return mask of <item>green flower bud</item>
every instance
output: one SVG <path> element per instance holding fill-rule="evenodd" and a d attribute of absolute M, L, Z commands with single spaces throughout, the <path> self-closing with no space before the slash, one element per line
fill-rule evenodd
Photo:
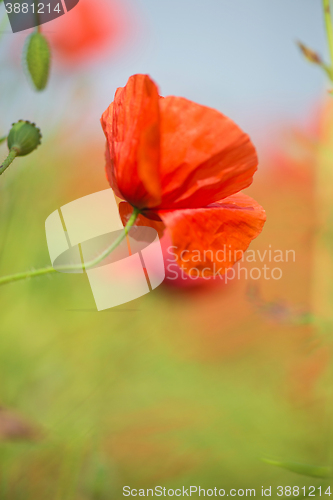
<path fill-rule="evenodd" d="M 305 45 L 301 42 L 297 42 L 297 44 L 301 51 L 304 57 L 310 62 L 314 64 L 322 65 L 324 63 L 323 62 L 319 54 L 314 51 Z"/>
<path fill-rule="evenodd" d="M 42 136 L 39 128 L 37 128 L 35 124 L 28 121 L 21 120 L 14 124 L 13 124 L 8 136 L 7 141 L 8 146 L 9 150 L 13 149 L 17 152 L 17 156 L 24 156 L 30 153 L 34 150 L 41 144 L 41 140 Z"/>
<path fill-rule="evenodd" d="M 34 32 L 28 37 L 25 56 L 28 71 L 35 87 L 39 91 L 44 90 L 47 84 L 49 75 L 51 55 L 49 45 L 45 37 L 39 32 Z"/>

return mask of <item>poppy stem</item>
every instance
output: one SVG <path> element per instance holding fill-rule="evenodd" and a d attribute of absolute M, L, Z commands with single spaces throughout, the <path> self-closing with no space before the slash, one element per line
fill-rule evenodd
<path fill-rule="evenodd" d="M 328 74 L 332 82 L 333 80 L 333 31 L 332 18 L 331 13 L 330 0 L 323 0 L 323 4 L 324 16 L 326 31 L 329 49 L 330 55 L 330 63 L 329 70 Z"/>
<path fill-rule="evenodd" d="M 6 159 L 5 159 L 0 167 L 0 174 L 1 176 L 8 167 L 9 167 L 16 157 L 18 153 L 18 151 L 14 148 L 10 150 L 8 155 Z"/>
<path fill-rule="evenodd" d="M 38 0 L 34 0 L 34 9 L 36 25 L 36 32 L 41 33 L 41 27 L 40 18 L 38 10 Z"/>
<path fill-rule="evenodd" d="M 0 286 L 17 281 L 25 280 L 26 279 L 55 273 L 65 271 L 85 270 L 93 268 L 101 262 L 125 239 L 128 234 L 129 229 L 133 226 L 137 218 L 140 213 L 140 209 L 134 208 L 132 214 L 120 236 L 104 251 L 94 259 L 92 261 L 82 264 L 62 266 L 55 268 L 51 266 L 35 270 L 10 275 L 0 278 Z"/>
<path fill-rule="evenodd" d="M 7 136 L 4 136 L 0 137 L 0 144 L 2 144 L 7 138 Z"/>
<path fill-rule="evenodd" d="M 0 38 L 1 40 L 3 36 L 6 32 L 5 29 L 8 22 L 8 16 L 5 8 L 4 14 L 0 21 Z"/>

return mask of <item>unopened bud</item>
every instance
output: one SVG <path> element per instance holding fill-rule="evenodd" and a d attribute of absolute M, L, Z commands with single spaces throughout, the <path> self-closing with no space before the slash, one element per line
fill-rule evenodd
<path fill-rule="evenodd" d="M 17 156 L 24 156 L 30 153 L 34 150 L 41 144 L 41 140 L 42 136 L 39 128 L 37 128 L 35 124 L 28 121 L 21 120 L 14 124 L 13 124 L 8 136 L 7 141 L 8 146 L 9 150 L 13 149 L 17 152 Z"/>
<path fill-rule="evenodd" d="M 40 91 L 46 88 L 49 76 L 51 55 L 49 45 L 45 37 L 40 32 L 35 32 L 28 37 L 25 58 L 29 74 L 36 89 Z"/>
<path fill-rule="evenodd" d="M 296 42 L 305 58 L 310 62 L 315 64 L 322 65 L 323 63 L 322 59 L 321 58 L 318 53 L 317 53 L 300 42 Z"/>

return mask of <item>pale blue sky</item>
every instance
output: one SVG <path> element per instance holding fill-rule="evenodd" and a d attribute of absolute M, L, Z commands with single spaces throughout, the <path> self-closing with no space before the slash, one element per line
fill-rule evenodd
<path fill-rule="evenodd" d="M 130 75 L 138 72 L 150 74 L 159 85 L 163 95 L 180 95 L 218 109 L 231 117 L 259 141 L 278 121 L 300 122 L 308 116 L 325 91 L 325 79 L 320 70 L 303 60 L 295 44 L 298 39 L 326 55 L 324 31 L 320 0 L 119 0 L 124 4 L 139 28 L 131 43 L 118 55 L 73 74 L 90 95 L 94 94 L 94 104 L 89 109 L 89 118 L 93 129 L 99 130 L 98 120 L 101 113 L 112 100 L 116 87 L 124 85 Z M 19 92 L 21 97 L 3 107 L 4 120 L 10 122 L 24 114 L 36 120 L 43 126 L 48 126 L 58 119 L 58 113 L 65 114 L 68 110 L 84 114 L 85 110 L 79 103 L 74 104 L 69 93 L 75 83 L 65 74 L 53 74 L 49 88 L 43 95 L 37 95 L 27 87 L 19 65 L 12 65 L 0 78 L 2 84 L 12 92 Z M 11 35 L 7 34 L 3 46 L 8 46 L 12 36 L 19 36 L 23 43 L 26 34 Z M 2 62 L 9 55 L 2 50 Z"/>
<path fill-rule="evenodd" d="M 102 97 L 116 81 L 123 85 L 129 73 L 148 72 L 159 84 L 163 95 L 182 95 L 199 102 L 217 108 L 234 119 L 250 132 L 257 133 L 259 129 L 264 130 L 279 119 L 301 120 L 309 114 L 315 103 L 324 93 L 325 79 L 320 70 L 303 60 L 295 44 L 295 40 L 301 40 L 326 55 L 325 37 L 320 0 L 132 0 L 127 3 L 136 5 L 148 27 L 146 35 L 135 51 L 118 63 L 115 69 L 104 67 Z"/>

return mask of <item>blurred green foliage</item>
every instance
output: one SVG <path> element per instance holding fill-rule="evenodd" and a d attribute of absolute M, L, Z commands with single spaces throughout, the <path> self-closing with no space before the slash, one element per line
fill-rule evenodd
<path fill-rule="evenodd" d="M 308 325 L 282 325 L 271 323 L 248 305 L 244 287 L 234 286 L 183 292 L 163 287 L 133 302 L 97 313 L 86 275 L 60 275 L 18 283 L 1 288 L 0 353 L 0 404 L 18 411 L 44 429 L 44 439 L 34 442 L 0 442 L 0 497 L 9 500 L 108 500 L 122 498 L 122 487 L 145 488 L 161 485 L 171 488 L 194 485 L 206 488 L 256 488 L 258 497 L 261 487 L 321 485 L 321 480 L 300 476 L 264 463 L 259 459 L 265 455 L 297 462 L 326 466 L 328 445 L 327 376 L 312 378 L 311 359 L 318 346 L 312 344 L 315 334 Z M 67 146 L 61 137 L 51 137 L 30 157 L 16 162 L 3 178 L 1 185 L 0 254 L 0 273 L 4 274 L 49 264 L 44 228 L 46 217 L 61 205 L 86 194 L 108 187 L 103 175 L 103 138 L 97 146 L 72 148 L 72 158 L 64 154 Z M 298 388 L 291 367 L 300 365 L 300 359 L 310 362 L 310 377 L 304 379 L 312 398 Z M 280 202 L 278 219 L 289 203 Z"/>

